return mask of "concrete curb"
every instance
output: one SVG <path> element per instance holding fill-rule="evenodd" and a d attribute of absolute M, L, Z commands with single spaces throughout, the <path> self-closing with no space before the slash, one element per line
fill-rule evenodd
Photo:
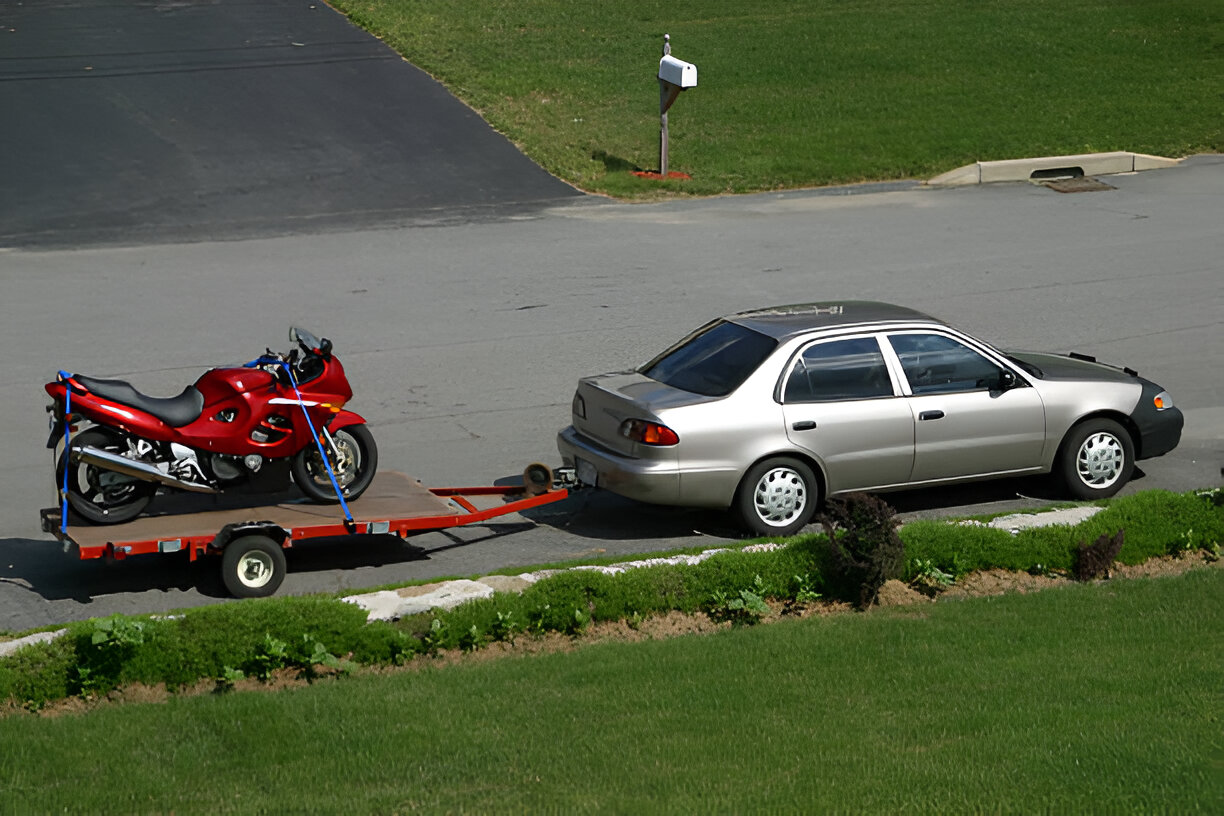
<path fill-rule="evenodd" d="M 0 643 L 0 658 L 9 655 L 28 645 L 39 643 L 49 642 L 66 633 L 68 629 L 61 629 L 53 631 L 48 631 L 40 632 L 20 638 Z"/>
<path fill-rule="evenodd" d="M 1123 151 L 981 162 L 961 167 L 928 180 L 926 184 L 932 186 L 956 186 L 1011 181 L 1029 181 L 1035 172 L 1068 169 L 1072 175 L 1103 175 L 1125 173 L 1176 166 L 1182 160 Z"/>

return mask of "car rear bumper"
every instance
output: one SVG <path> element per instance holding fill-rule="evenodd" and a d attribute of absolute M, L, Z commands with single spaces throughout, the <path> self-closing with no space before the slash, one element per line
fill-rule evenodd
<path fill-rule="evenodd" d="M 649 503 L 671 505 L 678 504 L 679 498 L 680 472 L 675 460 L 668 461 L 636 459 L 617 454 L 597 445 L 580 434 L 572 425 L 559 432 L 557 439 L 558 449 L 564 464 L 575 468 L 579 480 L 589 484 L 593 471 L 596 486 L 625 497 Z"/>

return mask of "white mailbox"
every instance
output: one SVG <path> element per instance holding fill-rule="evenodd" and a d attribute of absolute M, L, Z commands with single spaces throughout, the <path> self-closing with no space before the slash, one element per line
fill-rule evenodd
<path fill-rule="evenodd" d="M 683 61 L 669 55 L 664 55 L 659 64 L 658 79 L 683 89 L 697 86 L 697 68 L 694 64 Z"/>

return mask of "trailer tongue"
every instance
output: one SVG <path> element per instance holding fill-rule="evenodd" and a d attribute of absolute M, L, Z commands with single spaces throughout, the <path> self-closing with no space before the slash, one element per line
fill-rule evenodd
<path fill-rule="evenodd" d="M 222 555 L 223 579 L 228 590 L 237 597 L 260 597 L 274 594 L 286 575 L 285 551 L 296 542 L 314 538 L 351 536 L 356 541 L 367 535 L 406 535 L 479 523 L 492 518 L 556 502 L 567 497 L 574 482 L 572 472 L 561 468 L 555 475 L 543 465 L 532 465 L 525 470 L 523 486 L 429 488 L 400 472 L 380 472 L 362 496 L 349 504 L 353 522 L 337 517 L 337 506 L 294 501 L 258 506 L 182 514 L 143 516 L 127 523 L 107 526 L 61 526 L 61 507 L 40 510 L 42 529 L 54 535 L 67 549 L 75 546 L 81 559 L 118 558 L 144 554 L 185 552 L 190 562 L 206 555 Z"/>

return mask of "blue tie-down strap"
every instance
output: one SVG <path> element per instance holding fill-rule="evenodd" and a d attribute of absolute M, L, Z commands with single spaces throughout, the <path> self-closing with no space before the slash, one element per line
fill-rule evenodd
<path fill-rule="evenodd" d="M 354 520 L 340 488 L 318 432 L 316 430 L 306 408 L 291 366 L 278 358 L 262 357 L 250 364 L 277 364 L 284 368 L 288 375 L 296 395 L 297 400 L 320 455 L 345 516 L 347 528 L 351 531 L 355 530 Z"/>
<path fill-rule="evenodd" d="M 71 424 L 69 420 L 71 409 L 71 398 L 72 388 L 66 381 L 73 375 L 61 370 L 59 374 L 61 380 L 65 382 L 64 438 L 65 470 L 61 494 L 61 534 L 66 534 L 67 530 L 68 488 L 68 473 L 71 466 L 70 446 Z"/>

